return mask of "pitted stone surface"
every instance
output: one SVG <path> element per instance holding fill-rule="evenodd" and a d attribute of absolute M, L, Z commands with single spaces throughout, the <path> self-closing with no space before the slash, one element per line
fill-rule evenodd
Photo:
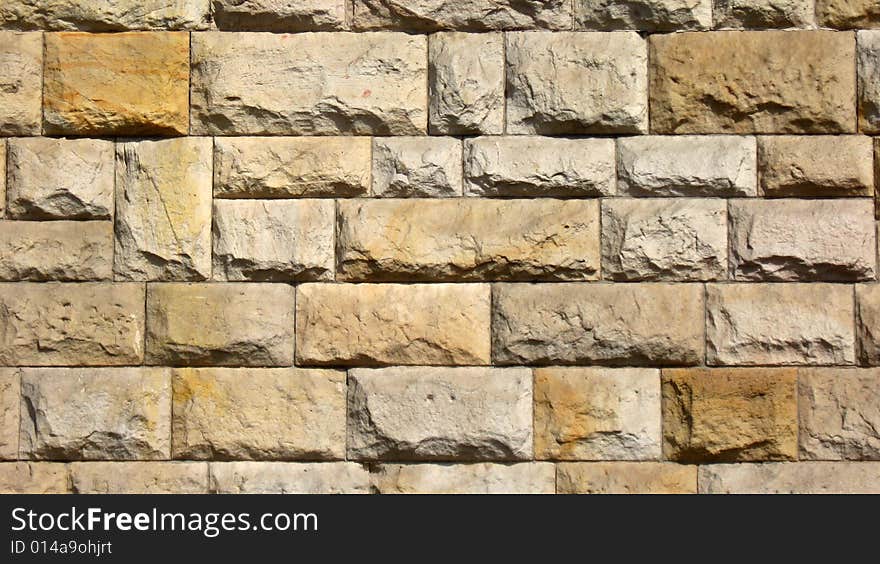
<path fill-rule="evenodd" d="M 458 139 L 442 137 L 389 137 L 373 139 L 372 195 L 380 197 L 398 198 L 417 197 L 447 197 L 460 196 L 462 192 L 462 144 Z"/>
<path fill-rule="evenodd" d="M 134 30 L 191 30 L 209 28 L 210 0 L 13 0 L 0 5 L 0 28 L 31 30 L 107 32 Z"/>
<path fill-rule="evenodd" d="M 55 221 L 51 222 L 24 222 L 0 220 L 0 281 L 73 281 L 106 280 L 112 279 L 113 249 L 113 228 L 110 222 Z"/>
<path fill-rule="evenodd" d="M 509 464 L 482 463 L 451 465 L 429 464 L 381 464 L 377 472 L 372 475 L 373 487 L 383 494 L 548 494 L 555 493 L 555 469 L 552 464 L 538 462 Z"/>
<path fill-rule="evenodd" d="M 347 0 L 298 0 L 294 2 L 287 0 L 212 0 L 213 17 L 219 29 L 226 30 L 288 32 L 311 31 L 329 31 L 343 29 L 345 25 Z"/>
<path fill-rule="evenodd" d="M 677 31 L 688 29 L 708 29 L 712 27 L 712 0 L 574 0 L 575 24 L 577 29 L 604 31 L 613 30 Z"/>
<path fill-rule="evenodd" d="M 42 34 L 37 32 L 20 33 L 8 31 L 0 31 L 0 136 L 23 135 L 40 135 L 42 111 L 41 105 L 43 64 L 43 41 Z"/>
<path fill-rule="evenodd" d="M 370 474 L 364 466 L 350 462 L 304 463 L 288 462 L 219 462 L 210 464 L 210 488 L 212 493 L 231 494 L 364 494 L 371 493 Z"/>
<path fill-rule="evenodd" d="M 872 140 L 865 136 L 761 136 L 758 141 L 761 192 L 767 197 L 814 197 L 869 196 L 874 195 L 874 177 L 872 167 Z"/>
<path fill-rule="evenodd" d="M 378 29 L 389 29 L 426 32 L 445 29 L 475 31 L 529 29 L 571 29 L 571 13 L 570 2 L 562 0 L 471 0 L 464 2 L 441 0 L 353 0 L 353 19 L 355 29 L 365 30 Z"/>
<path fill-rule="evenodd" d="M 696 493 L 697 483 L 697 467 L 661 462 L 573 462 L 558 464 L 557 469 L 557 494 L 593 494 L 597 493 L 612 494 L 685 494 Z"/>

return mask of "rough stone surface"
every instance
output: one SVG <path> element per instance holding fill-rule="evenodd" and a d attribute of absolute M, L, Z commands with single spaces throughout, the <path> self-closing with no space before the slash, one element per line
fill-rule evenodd
<path fill-rule="evenodd" d="M 475 31 L 523 29 L 570 29 L 572 13 L 568 0 L 471 0 L 467 2 L 451 2 L 447 0 L 353 0 L 353 20 L 355 29 L 392 29 L 423 32 L 449 29 Z"/>
<path fill-rule="evenodd" d="M 727 28 L 801 28 L 813 26 L 814 22 L 813 2 L 802 0 L 714 0 L 714 16 L 716 27 Z"/>
<path fill-rule="evenodd" d="M 372 475 L 374 488 L 383 494 L 555 494 L 555 468 L 551 463 L 532 463 L 505 464 L 483 463 L 449 465 L 433 464 L 381 465 L 376 473 Z"/>
<path fill-rule="evenodd" d="M 488 364 L 490 355 L 489 329 L 490 309 L 490 290 L 487 285 L 473 284 L 349 284 L 345 285 L 308 283 L 297 287 L 296 338 L 296 357 L 298 365 L 388 365 L 452 365 Z"/>
<path fill-rule="evenodd" d="M 372 192 L 374 196 L 395 198 L 406 197 L 439 197 L 460 196 L 462 192 L 462 146 L 460 140 L 446 137 L 390 137 L 373 139 Z"/>
<path fill-rule="evenodd" d="M 43 64 L 43 41 L 41 33 L 21 33 L 0 31 L 0 136 L 21 135 L 39 135 L 41 130 L 41 121 L 42 111 L 41 107 Z"/>
<path fill-rule="evenodd" d="M 675 280 L 684 281 L 725 279 L 727 272 L 727 205 L 724 200 L 712 199 L 606 199 L 602 205 L 602 276 L 607 279 L 631 281 L 646 280 Z"/>
<path fill-rule="evenodd" d="M 618 30 L 672 31 L 688 29 L 708 29 L 712 27 L 712 0 L 574 0 L 575 24 L 577 29 L 605 31 Z"/>
<path fill-rule="evenodd" d="M 52 366 L 57 365 L 137 365 L 143 362 L 144 316 L 144 287 L 140 284 L 83 283 L 76 284 L 41 283 L 2 283 L 0 290 L 0 365 Z"/>
<path fill-rule="evenodd" d="M 690 33 L 654 35 L 650 38 L 652 63 L 650 72 L 651 128 L 654 133 L 845 133 L 854 131 L 856 118 L 853 101 L 855 93 L 854 35 L 827 31 L 804 31 L 800 32 L 770 31 L 754 32 L 720 31 L 711 33 Z"/>
<path fill-rule="evenodd" d="M 511 136 L 507 137 L 492 136 L 464 140 L 464 155 L 465 194 L 471 196 L 532 197 L 581 197 L 614 195 L 616 191 L 615 181 L 614 142 L 609 139 L 567 139 L 544 137 Z"/>
<path fill-rule="evenodd" d="M 692 463 L 797 459 L 798 452 L 797 373 L 795 369 L 768 369 L 736 368 L 732 369 L 678 369 L 664 370 L 662 374 L 663 416 L 663 454 L 666 459 Z"/>
<path fill-rule="evenodd" d="M 280 284 L 239 283 L 211 284 L 168 284 L 149 284 L 146 305 L 147 318 L 146 359 L 148 364 L 189 365 L 291 366 L 293 362 L 294 291 L 291 286 Z"/>
<path fill-rule="evenodd" d="M 880 462 L 847 463 L 843 462 L 808 462 L 790 463 L 783 462 L 759 464 L 724 464 L 703 466 L 699 468 L 699 493 L 716 494 L 876 494 L 880 493 Z"/>
<path fill-rule="evenodd" d="M 19 448 L 20 406 L 20 369 L 0 368 L 0 460 L 13 460 L 18 458 Z"/>
<path fill-rule="evenodd" d="M 859 28 L 880 28 L 880 5 L 874 0 L 816 0 L 816 15 L 819 25 L 829 27 L 842 29 Z"/>
<path fill-rule="evenodd" d="M 872 366 L 880 366 L 880 326 L 880 285 L 870 284 L 872 285 L 856 285 L 856 325 L 858 344 L 858 357 L 861 364 Z"/>
<path fill-rule="evenodd" d="M 97 34 L 74 32 L 45 34 L 45 70 L 43 100 L 45 132 L 51 134 L 90 135 L 184 135 L 188 132 L 189 92 L 189 34 L 185 32 L 152 33 L 146 32 L 129 32 L 117 34 Z"/>
<path fill-rule="evenodd" d="M 462 135 L 469 134 L 501 134 L 504 130 L 505 87 L 504 82 L 504 40 L 501 33 L 477 34 L 446 32 L 429 36 L 429 125 L 432 134 Z"/>
<path fill-rule="evenodd" d="M 0 28 L 7 28 L 29 30 L 78 31 L 104 32 L 134 30 L 155 30 L 159 31 L 174 30 L 206 29 L 209 25 L 209 0 L 11 0 L 0 6 Z"/>
<path fill-rule="evenodd" d="M 264 462 L 222 462 L 210 464 L 210 488 L 212 492 L 224 494 L 365 494 L 371 492 L 369 472 L 360 464 L 348 462 L 308 463 Z"/>
<path fill-rule="evenodd" d="M 307 33 L 288 35 L 261 33 L 197 33 L 192 35 L 192 131 L 196 134 L 216 135 L 245 134 L 329 135 L 340 134 L 416 135 L 425 133 L 427 128 L 427 90 L 426 37 L 392 33 L 359 34 L 343 33 Z"/>
<path fill-rule="evenodd" d="M 862 132 L 876 134 L 880 133 L 880 30 L 858 32 L 858 44 L 857 61 L 859 82 L 858 87 L 858 99 L 859 127 Z"/>
<path fill-rule="evenodd" d="M 340 279 L 398 281 L 421 280 L 431 281 L 456 280 L 587 280 L 599 278 L 599 206 L 598 201 L 537 199 L 533 200 L 498 200 L 459 198 L 427 200 L 351 200 L 339 202 L 338 269 Z"/>
<path fill-rule="evenodd" d="M 214 139 L 214 196 L 220 198 L 279 198 L 333 196 L 339 197 L 365 195 L 370 188 L 371 142 L 370 138 L 340 137 L 297 137 L 283 138 L 233 137 Z"/>
<path fill-rule="evenodd" d="M 183 459 L 221 459 L 291 460 L 340 459 L 345 458 L 345 373 L 341 371 L 269 368 L 253 369 L 182 368 L 174 370 L 173 389 L 173 457 Z"/>
<path fill-rule="evenodd" d="M 265 201 L 255 200 L 218 200 L 214 202 L 213 230 L 214 234 L 213 260 L 215 280 L 283 281 L 333 280 L 334 275 L 334 240 L 335 208 L 333 200 L 298 200 Z"/>
<path fill-rule="evenodd" d="M 560 460 L 651 460 L 660 458 L 661 442 L 660 376 L 658 370 L 629 368 L 614 369 L 602 368 L 542 368 L 535 370 L 534 397 L 535 455 L 537 459 Z"/>
<path fill-rule="evenodd" d="M 761 192 L 767 197 L 815 197 L 870 196 L 874 194 L 873 158 L 871 138 L 863 136 L 766 136 L 758 139 L 758 148 Z"/>
<path fill-rule="evenodd" d="M 220 30 L 289 32 L 310 31 L 327 31 L 345 28 L 346 7 L 347 0 L 297 0 L 293 2 L 289 0 L 212 0 L 214 22 Z"/>
<path fill-rule="evenodd" d="M 734 278 L 744 280 L 803 281 L 808 280 L 846 281 L 875 279 L 877 263 L 876 228 L 872 221 L 874 210 L 873 202 L 869 200 L 799 200 L 793 199 L 763 200 L 738 200 L 730 203 L 731 263 Z"/>
<path fill-rule="evenodd" d="M 349 373 L 348 408 L 348 458 L 374 460 L 515 460 L 531 459 L 533 454 L 532 415 L 532 372 L 524 368 L 481 368 L 397 367 L 381 369 L 353 369 Z"/>
<path fill-rule="evenodd" d="M 687 494 L 696 493 L 697 481 L 697 467 L 658 462 L 615 462 L 579 463 L 572 462 L 557 465 L 557 494 Z"/>
<path fill-rule="evenodd" d="M 647 47 L 644 39 L 634 32 L 589 33 L 569 32 L 545 33 L 529 33 L 517 32 L 506 35 L 507 95 L 507 134 L 647 133 L 648 110 L 647 105 Z"/>
<path fill-rule="evenodd" d="M 5 217 L 6 209 L 7 191 L 6 186 L 7 180 L 6 175 L 7 143 L 6 139 L 0 138 L 0 218 Z"/>
<path fill-rule="evenodd" d="M 207 138 L 183 138 L 170 140 L 125 142 L 117 144 L 116 191 L 116 235 L 114 273 L 123 280 L 201 280 L 211 277 L 211 140 Z"/>
<path fill-rule="evenodd" d="M 72 492 L 80 494 L 208 494 L 208 464 L 203 462 L 157 462 L 77 462 L 70 464 L 70 475 Z"/>
<path fill-rule="evenodd" d="M 109 280 L 112 276 L 113 252 L 113 231 L 111 222 L 85 222 L 63 221 L 41 222 L 21 222 L 0 220 L 0 280 L 5 281 L 66 281 Z"/>
<path fill-rule="evenodd" d="M 22 417 L 20 447 L 22 457 L 34 459 L 65 460 L 136 460 L 167 459 L 170 453 L 171 433 L 171 370 L 162 368 L 43 368 L 21 370 L 21 409 Z"/>
<path fill-rule="evenodd" d="M 8 142 L 8 216 L 13 219 L 43 220 L 58 219 L 108 219 L 112 216 L 114 203 L 114 145 L 111 141 L 94 139 L 80 139 L 74 140 L 37 137 L 13 139 Z"/>
<path fill-rule="evenodd" d="M 62 494 L 70 492 L 68 469 L 66 464 L 54 463 L 12 462 L 0 463 L 0 494 Z"/>
<path fill-rule="evenodd" d="M 707 333 L 707 365 L 751 365 L 854 364 L 853 298 L 851 287 L 822 283 L 802 284 L 749 284 L 708 284 L 706 321 Z"/>
<path fill-rule="evenodd" d="M 617 164 L 619 189 L 621 194 L 633 196 L 701 196 L 705 197 L 752 196 L 757 195 L 756 180 L 756 142 L 754 138 L 716 135 L 698 136 L 645 136 L 621 138 L 617 140 Z"/>
<path fill-rule="evenodd" d="M 515 284 L 496 284 L 493 288 L 493 310 L 492 314 L 493 360 L 501 364 L 563 364 L 590 363 L 633 365 L 687 365 L 700 363 L 703 356 L 703 290 L 700 284 L 570 284 L 537 285 Z"/>

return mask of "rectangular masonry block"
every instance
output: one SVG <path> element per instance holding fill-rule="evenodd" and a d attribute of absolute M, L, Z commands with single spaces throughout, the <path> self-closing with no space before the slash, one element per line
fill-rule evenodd
<path fill-rule="evenodd" d="M 7 140 L 1 137 L 0 138 L 0 218 L 5 217 L 6 212 L 7 190 L 6 184 L 7 182 L 6 174 L 7 148 Z"/>
<path fill-rule="evenodd" d="M 661 440 L 660 373 L 654 369 L 622 368 L 570 368 L 539 368 L 534 371 L 534 392 L 535 458 L 542 460 L 655 460 L 661 457 Z"/>
<path fill-rule="evenodd" d="M 700 363 L 703 356 L 703 290 L 700 284 L 615 284 L 570 283 L 566 284 L 498 284 L 493 285 L 493 310 L 492 314 L 493 360 L 501 364 L 565 364 L 594 363 L 618 365 L 689 365 Z"/>
<path fill-rule="evenodd" d="M 212 14 L 217 27 L 222 30 L 245 31 L 297 32 L 306 31 L 329 31 L 343 29 L 346 24 L 346 10 L 347 0 L 298 0 L 294 2 L 270 0 L 212 0 Z"/>
<path fill-rule="evenodd" d="M 714 0 L 714 18 L 716 27 L 727 28 L 755 28 L 759 29 L 776 28 L 796 28 L 813 27 L 814 23 L 813 2 L 802 0 Z"/>
<path fill-rule="evenodd" d="M 38 32 L 22 33 L 7 31 L 0 31 L 0 136 L 25 135 L 39 135 L 41 131 L 43 60 L 43 34 Z"/>
<path fill-rule="evenodd" d="M 0 281 L 73 281 L 106 280 L 112 279 L 113 249 L 113 226 L 111 222 L 54 221 L 48 222 L 13 221 L 0 220 Z"/>
<path fill-rule="evenodd" d="M 227 494 L 366 494 L 371 493 L 370 472 L 361 464 L 350 462 L 301 463 L 293 462 L 243 462 L 211 462 L 210 467 L 210 489 L 212 493 Z"/>
<path fill-rule="evenodd" d="M 875 366 L 880 366 L 880 284 L 868 284 L 866 285 L 857 285 L 855 290 L 856 302 L 856 326 L 858 346 L 858 359 L 862 365 Z"/>
<path fill-rule="evenodd" d="M 204 29 L 209 26 L 210 0 L 25 0 L 13 0 L 0 5 L 0 27 L 28 30 L 79 31 L 105 32 L 135 30 L 177 30 Z"/>
<path fill-rule="evenodd" d="M 289 366 L 293 364 L 294 290 L 291 286 L 279 284 L 241 283 L 207 284 L 161 283 L 148 285 L 146 305 L 147 324 L 146 345 L 147 364 L 204 366 L 211 365 L 270 366 Z"/>
<path fill-rule="evenodd" d="M 617 30 L 672 31 L 691 29 L 708 29 L 712 27 L 712 0 L 573 0 L 574 6 L 575 29 L 606 31 Z"/>
<path fill-rule="evenodd" d="M 501 280 L 587 280 L 599 278 L 599 205 L 597 201 L 540 199 L 524 200 L 456 199 L 347 200 L 339 202 L 338 255 L 338 272 L 342 280 L 412 281 Z"/>
<path fill-rule="evenodd" d="M 699 467 L 699 492 L 710 494 L 880 494 L 880 462 L 779 462 L 781 463 L 708 465 Z"/>
<path fill-rule="evenodd" d="M 274 368 L 183 368 L 174 370 L 173 387 L 172 454 L 175 459 L 214 459 L 297 460 L 341 459 L 345 457 L 345 373 L 341 371 Z"/>
<path fill-rule="evenodd" d="M 20 394 L 20 369 L 8 368 L 0 368 L 0 460 L 16 460 L 19 456 L 19 436 L 21 403 Z"/>
<path fill-rule="evenodd" d="M 349 373 L 348 408 L 348 458 L 359 460 L 527 460 L 533 457 L 533 438 L 532 375 L 530 370 L 523 368 L 489 368 L 395 367 L 380 369 L 353 369 Z"/>
<path fill-rule="evenodd" d="M 614 195 L 616 191 L 615 180 L 614 141 L 610 139 L 574 139 L 528 136 L 487 136 L 464 140 L 464 160 L 465 194 L 469 196 L 494 197 L 585 197 Z"/>
<path fill-rule="evenodd" d="M 817 197 L 870 196 L 874 194 L 873 154 L 872 140 L 865 136 L 762 136 L 758 141 L 761 193 L 767 197 Z"/>
<path fill-rule="evenodd" d="M 661 134 L 702 133 L 850 133 L 855 131 L 856 119 L 854 100 L 856 88 L 854 34 L 826 31 L 718 31 L 710 33 L 690 33 L 654 35 L 649 38 L 651 50 L 650 88 L 652 132 Z"/>
<path fill-rule="evenodd" d="M 448 465 L 434 464 L 382 464 L 372 476 L 373 486 L 380 494 L 555 494 L 555 469 L 552 463 L 532 462 L 512 464 L 482 463 Z"/>
<path fill-rule="evenodd" d="M 54 460 L 145 460 L 169 458 L 171 441 L 171 370 L 162 368 L 41 368 L 21 370 L 21 411 L 22 415 L 20 447 L 22 458 Z"/>
<path fill-rule="evenodd" d="M 732 369 L 664 369 L 662 374 L 663 430 L 663 454 L 666 459 L 689 463 L 700 463 L 798 459 L 797 369 L 766 369 L 736 368 Z"/>
<path fill-rule="evenodd" d="M 870 31 L 859 31 L 857 35 L 858 40 L 857 63 L 859 81 L 858 86 L 858 102 L 859 124 L 860 131 L 871 134 L 880 134 L 880 29 Z"/>
<path fill-rule="evenodd" d="M 518 0 L 469 0 L 464 2 L 443 0 L 353 0 L 353 21 L 355 29 L 363 30 L 378 29 L 390 29 L 425 32 L 447 29 L 474 31 L 525 29 L 571 29 L 571 9 L 569 0 L 543 0 L 525 3 Z"/>
<path fill-rule="evenodd" d="M 62 463 L 34 462 L 5 462 L 0 464 L 0 494 L 61 494 L 70 493 L 68 466 Z"/>
<path fill-rule="evenodd" d="M 486 284 L 321 284 L 307 283 L 297 286 L 296 333 L 296 357 L 298 365 L 459 365 L 488 364 L 490 360 L 489 324 L 490 314 L 490 288 Z"/>
<path fill-rule="evenodd" d="M 462 144 L 459 139 L 448 137 L 423 137 L 390 137 L 373 139 L 372 195 L 380 197 L 398 198 L 419 197 L 449 197 L 462 195 Z"/>
<path fill-rule="evenodd" d="M 189 34 L 185 32 L 130 32 L 115 34 L 95 34 L 75 32 L 45 34 L 45 69 L 43 99 L 43 118 L 46 133 L 58 135 L 186 135 L 189 128 Z"/>
<path fill-rule="evenodd" d="M 427 41 L 425 37 L 396 33 L 308 33 L 284 35 L 265 33 L 194 33 L 192 37 L 192 77 L 191 100 L 193 133 L 203 135 L 326 135 L 343 134 L 366 135 L 417 135 L 427 133 Z"/>
<path fill-rule="evenodd" d="M 880 28 L 880 5 L 874 0 L 816 0 L 816 14 L 819 26 L 829 27 L 841 29 L 860 28 Z"/>
<path fill-rule="evenodd" d="M 557 493 L 562 494 L 690 494 L 697 493 L 697 467 L 663 462 L 569 462 L 557 464 Z"/>
<path fill-rule="evenodd" d="M 208 494 L 208 464 L 204 462 L 156 462 L 74 462 L 69 465 L 70 477 L 73 493 L 85 494 Z"/>
<path fill-rule="evenodd" d="M 707 336 L 707 365 L 801 365 L 854 364 L 853 296 L 851 286 L 821 283 L 803 284 L 765 284 L 748 283 L 744 284 L 707 284 Z"/>
<path fill-rule="evenodd" d="M 124 365 L 141 364 L 143 360 L 144 312 L 144 288 L 143 284 L 80 283 L 76 284 L 44 283 L 1 283 L 0 288 L 0 353 L 0 365 L 56 366 L 61 365 Z"/>

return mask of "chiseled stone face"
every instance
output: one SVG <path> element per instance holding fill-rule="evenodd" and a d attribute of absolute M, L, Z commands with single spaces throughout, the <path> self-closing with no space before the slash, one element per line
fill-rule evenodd
<path fill-rule="evenodd" d="M 707 365 L 799 365 L 854 364 L 853 298 L 851 287 L 834 284 L 815 283 L 809 284 L 770 284 L 744 283 L 740 284 L 707 284 Z"/>
<path fill-rule="evenodd" d="M 68 469 L 67 464 L 39 462 L 22 462 L 0 462 L 0 493 L 5 494 L 64 494 L 70 492 Z"/>
<path fill-rule="evenodd" d="M 213 18 L 220 30 L 293 32 L 304 31 L 329 31 L 345 28 L 345 16 L 347 0 L 298 0 L 294 2 L 287 0 L 213 0 Z"/>
<path fill-rule="evenodd" d="M 230 283 L 219 284 L 149 284 L 146 306 L 148 324 L 146 337 L 147 363 L 158 365 L 190 365 L 289 366 L 293 364 L 294 289 L 286 284 Z"/>
<path fill-rule="evenodd" d="M 507 132 L 514 134 L 567 134 L 590 133 L 613 134 L 647 132 L 647 49 L 645 40 L 633 32 L 589 33 L 572 32 L 538 33 L 515 32 L 506 35 L 507 93 Z"/>
<path fill-rule="evenodd" d="M 555 494 L 555 469 L 553 464 L 537 462 L 506 464 L 480 463 L 450 465 L 432 464 L 382 464 L 372 476 L 373 486 L 382 494 Z"/>
<path fill-rule="evenodd" d="M 332 280 L 334 276 L 334 238 L 335 208 L 333 200 L 302 199 L 298 200 L 218 200 L 214 202 L 214 250 L 213 254 L 214 278 L 220 280 L 288 281 Z"/>
<path fill-rule="evenodd" d="M 348 459 L 376 460 L 531 460 L 533 453 L 532 416 L 532 373 L 526 368 L 438 367 L 395 367 L 382 369 L 353 369 L 349 373 L 348 408 Z"/>
<path fill-rule="evenodd" d="M 170 368 L 55 368 L 23 369 L 21 373 L 21 455 L 26 458 L 56 460 L 136 460 L 167 459 L 170 454 L 171 430 L 171 383 Z"/>
<path fill-rule="evenodd" d="M 582 197 L 615 195 L 616 191 L 615 182 L 614 141 L 610 139 L 573 139 L 529 136 L 487 136 L 464 140 L 465 195 L 471 196 L 494 197 Z"/>
<path fill-rule="evenodd" d="M 535 458 L 543 460 L 655 460 L 660 458 L 661 444 L 660 376 L 658 370 L 630 368 L 573 368 L 536 368 L 534 382 Z"/>
<path fill-rule="evenodd" d="M 276 368 L 181 368 L 174 370 L 173 387 L 173 457 L 181 459 L 221 459 L 290 460 L 343 459 L 345 455 L 345 373 L 341 371 Z"/>
<path fill-rule="evenodd" d="M 798 28 L 809 27 L 814 23 L 813 3 L 805 0 L 714 0 L 714 16 L 717 27 L 726 28 Z"/>
<path fill-rule="evenodd" d="M 696 493 L 697 481 L 697 467 L 661 462 L 569 462 L 557 464 L 557 494 L 687 494 Z"/>
<path fill-rule="evenodd" d="M 45 34 L 45 69 L 43 103 L 45 131 L 50 134 L 93 135 L 185 135 L 188 131 L 189 89 L 189 34 L 185 32 L 132 32 L 116 34 L 95 34 L 75 32 Z"/>
<path fill-rule="evenodd" d="M 338 262 L 340 278 L 350 280 L 410 281 L 479 280 L 586 280 L 599 278 L 599 206 L 597 201 L 540 199 L 528 200 L 457 199 L 349 200 L 339 202 Z"/>
<path fill-rule="evenodd" d="M 462 192 L 462 145 L 460 140 L 447 137 L 390 137 L 373 139 L 372 195 L 380 197 L 398 198 L 419 197 L 445 197 L 460 196 Z"/>
<path fill-rule="evenodd" d="M 880 133 L 880 29 L 870 31 L 859 31 L 857 35 L 858 39 L 858 49 L 857 58 L 859 83 L 858 88 L 859 127 L 862 132 L 872 134 Z"/>
<path fill-rule="evenodd" d="M 703 355 L 703 290 L 700 284 L 520 284 L 494 284 L 492 313 L 493 361 L 502 364 L 565 364 L 592 363 L 632 365 L 687 365 L 700 363 Z"/>
<path fill-rule="evenodd" d="M 215 135 L 277 135 L 344 134 L 367 135 L 423 135 L 427 128 L 427 41 L 425 37 L 396 33 L 357 34 L 353 33 L 312 33 L 290 34 L 248 33 L 197 33 L 192 35 L 192 129 L 194 134 Z"/>
<path fill-rule="evenodd" d="M 871 366 L 880 366 L 880 284 L 856 285 L 856 321 L 858 345 L 858 357 L 861 364 Z"/>
<path fill-rule="evenodd" d="M 369 472 L 363 465 L 350 462 L 331 462 L 309 463 L 285 462 L 246 462 L 211 462 L 210 467 L 210 488 L 213 493 L 228 494 L 364 494 L 371 493 Z"/>
<path fill-rule="evenodd" d="M 663 452 L 665 458 L 688 463 L 796 459 L 798 450 L 797 387 L 797 373 L 795 369 L 763 369 L 739 368 L 735 369 L 664 369 L 662 373 L 663 417 Z"/>
<path fill-rule="evenodd" d="M 209 26 L 210 0 L 13 0 L 0 5 L 0 27 L 31 30 L 111 32 L 130 30 L 155 30 L 159 31 L 174 30 L 204 29 Z"/>
<path fill-rule="evenodd" d="M 42 137 L 10 139 L 8 143 L 9 204 L 8 214 L 11 219 L 44 220 L 67 219 L 108 219 L 112 217 L 114 202 L 114 145 L 112 141 L 96 139 L 57 139 Z"/>
<path fill-rule="evenodd" d="M 8 31 L 0 31 L 0 136 L 21 135 L 39 135 L 41 130 L 41 111 L 43 64 L 43 36 L 40 32 L 28 33 L 20 33 Z"/>
<path fill-rule="evenodd" d="M 678 31 L 688 29 L 708 29 L 712 27 L 712 0 L 574 0 L 575 24 L 577 29 L 605 31 L 614 30 Z"/>
<path fill-rule="evenodd" d="M 6 139 L 0 138 L 0 218 L 4 217 L 6 210 L 7 189 L 6 188 L 6 170 L 7 148 L 7 144 Z"/>
<path fill-rule="evenodd" d="M 854 35 L 827 31 L 718 31 L 710 33 L 688 33 L 655 35 L 650 38 L 652 63 L 650 72 L 651 128 L 654 133 L 845 133 L 854 131 L 856 118 L 853 102 L 855 92 Z"/>
<path fill-rule="evenodd" d="M 20 369 L 8 368 L 0 368 L 0 460 L 14 460 L 18 458 L 19 445 L 20 409 L 21 404 L 20 397 Z M 0 463 L 0 468 L 4 467 Z"/>
<path fill-rule="evenodd" d="M 422 32 L 449 29 L 477 31 L 512 29 L 571 29 L 571 16 L 570 2 L 565 0 L 469 0 L 464 2 L 443 0 L 353 0 L 353 19 L 355 29 L 391 29 Z"/>
<path fill-rule="evenodd" d="M 75 462 L 69 465 L 71 485 L 74 493 L 86 494 L 208 494 L 208 464 L 204 462 L 173 462 L 153 461 L 151 462 Z"/>
<path fill-rule="evenodd" d="M 816 14 L 819 25 L 840 29 L 859 28 L 880 28 L 880 5 L 874 0 L 816 0 Z"/>
<path fill-rule="evenodd" d="M 0 220 L 0 281 L 70 281 L 109 280 L 112 276 L 113 250 L 113 227 L 111 222 L 97 221 L 61 221 L 41 222 Z"/>
<path fill-rule="evenodd" d="M 747 464 L 716 464 L 699 466 L 699 493 L 716 494 L 726 493 L 741 494 L 880 494 L 880 462 L 781 462 L 779 463 Z"/>
<path fill-rule="evenodd" d="M 120 278 L 130 280 L 202 280 L 211 277 L 211 210 L 212 194 L 211 171 L 211 138 L 186 137 L 181 139 L 132 141 L 117 144 L 116 187 L 116 232 L 114 272 Z"/>
<path fill-rule="evenodd" d="M 52 366 L 57 365 L 87 366 L 92 365 L 137 365 L 143 362 L 144 318 L 144 288 L 142 284 L 80 283 L 75 284 L 17 283 L 13 284 L 0 284 L 0 334 L 0 365 Z"/>
<path fill-rule="evenodd" d="M 761 192 L 767 197 L 815 197 L 870 196 L 874 195 L 873 157 L 872 140 L 866 136 L 762 136 L 758 141 Z"/>
<path fill-rule="evenodd" d="M 444 32 L 429 36 L 429 123 L 432 134 L 456 135 L 467 134 L 502 135 L 504 128 L 504 39 L 501 33 L 474 34 L 455 32 Z"/>
<path fill-rule="evenodd" d="M 340 197 L 364 195 L 368 192 L 370 185 L 371 155 L 371 142 L 370 138 L 344 137 L 235 137 L 225 138 L 214 138 L 214 195 L 218 198 L 280 198 L 334 196 Z"/>
<path fill-rule="evenodd" d="M 488 285 L 471 284 L 322 284 L 307 283 L 297 286 L 296 341 L 297 365 L 469 365 L 488 364 L 490 359 L 489 324 L 490 310 L 490 290 Z"/>

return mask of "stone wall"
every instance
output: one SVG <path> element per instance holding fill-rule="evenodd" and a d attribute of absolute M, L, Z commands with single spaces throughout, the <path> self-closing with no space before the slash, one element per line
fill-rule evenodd
<path fill-rule="evenodd" d="M 880 492 L 880 307 L 875 196 L 880 171 L 880 70 L 880 3 L 870 0 L 5 0 L 0 7 L 0 477 L 0 490 L 10 492 Z"/>

